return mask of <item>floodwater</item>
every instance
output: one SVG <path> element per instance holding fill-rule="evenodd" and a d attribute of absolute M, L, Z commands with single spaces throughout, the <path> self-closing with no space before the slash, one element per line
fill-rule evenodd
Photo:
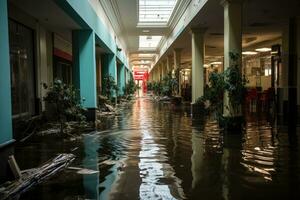
<path fill-rule="evenodd" d="M 192 120 L 189 113 L 189 107 L 175 107 L 169 104 L 156 103 L 146 98 L 138 98 L 135 103 L 124 110 L 121 115 L 105 121 L 106 130 L 93 132 L 73 141 L 50 137 L 36 138 L 22 145 L 15 148 L 15 155 L 21 169 L 32 168 L 62 152 L 76 154 L 76 160 L 72 163 L 72 167 L 88 169 L 95 171 L 66 170 L 48 181 L 23 194 L 19 199 L 60 200 L 95 199 L 99 200 L 114 199 L 118 200 L 153 199 L 201 199 L 205 200 L 234 199 L 247 199 L 251 200 L 264 199 L 300 199 L 300 179 L 299 132 L 297 128 L 291 130 L 284 126 L 274 126 L 266 118 L 259 116 L 249 117 L 245 132 L 241 134 L 223 133 L 214 121 Z"/>

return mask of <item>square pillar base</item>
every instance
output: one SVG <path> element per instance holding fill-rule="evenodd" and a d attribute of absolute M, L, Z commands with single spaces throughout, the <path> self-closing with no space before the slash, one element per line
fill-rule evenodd
<path fill-rule="evenodd" d="M 9 165 L 8 161 L 9 157 L 10 156 L 14 154 L 14 146 L 11 144 L 13 144 L 15 140 L 11 140 L 5 143 L 6 144 L 1 144 L 0 147 L 0 185 L 8 181 L 14 180 L 14 177 Z"/>
<path fill-rule="evenodd" d="M 96 108 L 87 108 L 87 110 L 85 114 L 86 120 L 89 122 L 95 122 L 96 120 Z"/>

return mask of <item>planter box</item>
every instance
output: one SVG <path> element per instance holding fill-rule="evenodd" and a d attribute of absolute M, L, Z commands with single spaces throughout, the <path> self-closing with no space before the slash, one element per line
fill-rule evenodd
<path fill-rule="evenodd" d="M 194 118 L 204 117 L 206 115 L 205 112 L 203 105 L 199 104 L 191 103 L 191 116 Z"/>
<path fill-rule="evenodd" d="M 244 129 L 245 120 L 244 116 L 237 116 L 233 117 L 224 117 L 220 119 L 219 120 L 219 126 L 222 128 L 224 128 L 224 131 L 227 133 L 242 133 L 243 127 Z"/>
<path fill-rule="evenodd" d="M 182 101 L 182 97 L 178 96 L 173 97 L 171 99 L 171 103 L 175 105 L 181 105 Z"/>

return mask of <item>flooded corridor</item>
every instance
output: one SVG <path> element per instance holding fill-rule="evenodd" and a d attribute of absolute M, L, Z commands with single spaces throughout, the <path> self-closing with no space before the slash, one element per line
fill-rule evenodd
<path fill-rule="evenodd" d="M 253 121 L 249 119 L 244 134 L 224 134 L 213 121 L 192 120 L 189 113 L 189 106 L 175 107 L 170 104 L 158 103 L 146 98 L 140 98 L 132 105 L 124 110 L 120 115 L 106 120 L 106 130 L 90 133 L 74 140 L 64 140 L 47 136 L 36 138 L 21 146 L 16 146 L 15 155 L 21 169 L 31 168 L 62 152 L 75 154 L 76 159 L 72 164 L 71 169 L 65 171 L 59 175 L 23 194 L 19 199 L 62 199 L 66 200 L 85 199 L 97 199 L 101 200 L 112 199 L 120 200 L 149 199 L 206 199 L 210 200 L 219 199 L 300 199 L 300 178 L 299 131 L 291 133 L 284 127 L 273 127 L 268 121 L 263 118 Z"/>

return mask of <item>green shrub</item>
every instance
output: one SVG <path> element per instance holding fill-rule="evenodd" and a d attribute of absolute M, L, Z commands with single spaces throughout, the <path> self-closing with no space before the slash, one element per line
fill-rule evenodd
<path fill-rule="evenodd" d="M 113 94 L 117 94 L 117 93 L 119 89 L 113 76 L 109 75 L 105 76 L 104 76 L 102 84 L 102 94 L 108 98 L 110 101 L 112 98 Z"/>
<path fill-rule="evenodd" d="M 138 88 L 138 85 L 136 85 L 133 78 L 131 77 L 127 84 L 126 83 L 125 90 L 125 94 L 127 95 L 131 95 L 135 93 Z"/>
<path fill-rule="evenodd" d="M 79 122 L 87 120 L 86 119 L 84 115 L 85 110 L 82 108 L 81 103 L 79 92 L 72 85 L 68 85 L 64 84 L 61 80 L 55 80 L 52 86 L 49 87 L 45 84 L 43 85 L 45 89 L 48 89 L 48 91 L 45 97 L 44 96 L 44 101 L 48 103 L 52 106 L 53 109 L 51 110 L 54 116 L 54 119 L 60 122 L 61 128 L 61 133 L 63 133 L 63 129 L 65 121 L 74 121 L 72 120 L 81 121 Z"/>

